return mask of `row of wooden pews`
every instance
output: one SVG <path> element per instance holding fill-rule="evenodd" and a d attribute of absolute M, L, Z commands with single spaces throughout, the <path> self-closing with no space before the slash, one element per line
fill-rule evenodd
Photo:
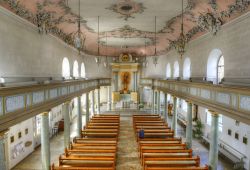
<path fill-rule="evenodd" d="M 200 167 L 200 157 L 192 157 L 193 154 L 191 149 L 187 149 L 186 144 L 182 142 L 182 138 L 174 138 L 174 132 L 169 128 L 167 124 L 159 115 L 151 114 L 133 114 L 133 123 L 134 131 L 137 137 L 138 147 L 142 166 L 146 170 L 208 170 L 208 166 Z M 144 130 L 144 137 L 139 139 L 140 130 Z"/>
<path fill-rule="evenodd" d="M 92 117 L 88 124 L 83 128 L 81 137 L 77 137 L 73 139 L 73 141 L 63 154 L 59 156 L 59 166 L 52 165 L 50 170 L 110 170 L 114 170 L 116 165 L 116 158 L 118 137 L 119 133 L 120 121 L 120 115 L 100 114 L 101 115 L 96 115 Z"/>

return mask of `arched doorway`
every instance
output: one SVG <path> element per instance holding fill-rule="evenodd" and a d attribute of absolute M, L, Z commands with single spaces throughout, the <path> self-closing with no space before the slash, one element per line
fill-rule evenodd
<path fill-rule="evenodd" d="M 175 61 L 174 66 L 174 72 L 173 76 L 174 78 L 178 78 L 179 76 L 179 65 L 178 61 Z"/>
<path fill-rule="evenodd" d="M 86 78 L 85 64 L 83 62 L 81 65 L 81 78 Z"/>
<path fill-rule="evenodd" d="M 211 51 L 208 58 L 207 65 L 207 79 L 208 81 L 212 81 L 215 84 L 219 83 L 220 81 L 219 82 L 218 71 L 218 67 L 219 61 L 222 56 L 222 52 L 218 49 L 215 49 Z M 223 61 L 223 67 L 221 67 L 223 70 L 223 78 L 224 76 L 224 56 L 223 59 L 221 62 Z"/>
<path fill-rule="evenodd" d="M 189 57 L 186 57 L 183 64 L 183 79 L 186 80 L 190 78 L 191 74 L 191 62 Z"/>
<path fill-rule="evenodd" d="M 66 78 L 64 79 L 69 79 L 70 77 L 70 66 L 69 61 L 67 57 L 64 57 L 62 64 L 62 77 Z"/>
<path fill-rule="evenodd" d="M 169 62 L 166 67 L 166 78 L 171 78 L 171 66 Z"/>
<path fill-rule="evenodd" d="M 73 66 L 73 75 L 76 79 L 77 78 L 79 77 L 79 70 L 78 63 L 75 59 Z"/>

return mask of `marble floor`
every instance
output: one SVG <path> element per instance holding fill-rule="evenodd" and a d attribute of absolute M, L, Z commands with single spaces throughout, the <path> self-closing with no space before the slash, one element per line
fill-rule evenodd
<path fill-rule="evenodd" d="M 117 165 L 117 170 L 141 170 L 142 168 L 139 161 L 138 154 L 137 145 L 135 137 L 133 132 L 131 112 L 123 111 L 119 111 L 121 118 L 120 130 L 118 146 Z M 18 164 L 13 170 L 42 170 L 41 163 L 41 152 L 40 147 Z M 51 139 L 50 148 L 51 146 L 51 163 L 58 164 L 58 156 L 63 153 L 64 148 L 63 147 L 63 133 L 59 133 L 59 134 Z M 194 139 L 193 144 L 194 155 L 199 155 L 201 159 L 201 165 L 204 165 L 208 163 L 208 156 L 209 150 L 198 141 Z M 232 170 L 232 164 L 226 160 L 219 157 L 218 167 L 217 170 Z M 71 137 L 76 136 L 76 120 L 74 120 L 71 127 Z M 185 134 L 184 129 L 180 126 L 178 126 L 178 135 L 183 137 L 184 142 L 185 140 Z M 82 118 L 85 120 L 85 117 Z M 82 123 L 85 124 L 85 122 Z"/>

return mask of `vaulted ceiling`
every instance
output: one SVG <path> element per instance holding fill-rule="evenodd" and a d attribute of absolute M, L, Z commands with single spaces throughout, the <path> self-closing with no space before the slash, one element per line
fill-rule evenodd
<path fill-rule="evenodd" d="M 124 52 L 131 53 L 137 56 L 154 55 L 155 49 L 155 15 L 156 17 L 156 46 L 158 55 L 166 53 L 175 46 L 175 42 L 179 37 L 181 29 L 181 18 L 182 0 L 80 0 L 81 29 L 86 38 L 83 51 L 89 54 L 97 55 L 98 39 L 97 28 L 98 30 L 98 15 L 100 18 L 100 55 L 106 56 L 116 56 Z M 74 44 L 73 35 L 77 30 L 77 22 L 79 10 L 79 0 L 0 0 L 0 4 L 11 11 L 37 25 L 39 22 L 37 16 L 39 16 L 46 21 L 49 32 L 57 36 L 70 45 Z M 250 10 L 250 0 L 184 0 L 184 31 L 189 41 L 205 33 L 211 29 L 204 20 L 204 17 L 211 15 L 215 22 L 216 27 L 226 23 Z"/>

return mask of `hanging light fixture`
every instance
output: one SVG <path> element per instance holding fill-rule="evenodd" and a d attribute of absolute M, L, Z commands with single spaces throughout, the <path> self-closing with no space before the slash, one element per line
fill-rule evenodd
<path fill-rule="evenodd" d="M 84 34 L 81 30 L 81 22 L 80 9 L 81 3 L 80 5 L 80 0 L 78 2 L 78 11 L 79 9 L 78 13 L 79 11 L 78 16 L 78 29 L 74 34 L 73 32 L 73 37 L 75 48 L 77 48 L 77 49 L 79 53 L 80 56 L 81 49 L 82 50 L 84 49 L 84 45 L 85 41 L 86 38 Z"/>
<path fill-rule="evenodd" d="M 104 63 L 103 62 L 105 69 L 108 65 L 108 61 L 107 50 L 107 33 L 105 34 L 106 36 L 106 47 L 105 45 L 106 57 Z"/>
<path fill-rule="evenodd" d="M 156 45 L 156 15 L 155 17 L 155 38 L 154 36 L 155 40 L 155 51 L 153 59 L 153 63 L 155 66 L 155 68 L 158 63 L 158 59 Z"/>
<path fill-rule="evenodd" d="M 147 44 L 146 39 L 146 33 L 145 35 L 145 39 L 144 50 L 144 54 L 143 67 L 145 67 L 145 69 L 148 65 L 148 63 L 146 53 L 146 48 Z"/>
<path fill-rule="evenodd" d="M 99 18 L 100 18 L 98 15 L 98 38 L 97 42 L 98 48 L 97 47 L 98 52 L 98 56 L 95 57 L 95 60 L 98 65 L 98 68 L 101 62 L 100 53 L 100 47 L 99 34 L 100 34 L 99 27 Z"/>
<path fill-rule="evenodd" d="M 181 28 L 181 32 L 179 38 L 175 43 L 175 47 L 178 53 L 179 53 L 182 59 L 182 55 L 183 56 L 185 52 L 185 48 L 187 40 L 187 39 L 184 34 L 184 22 L 183 24 L 184 19 L 184 15 L 183 4 L 183 0 L 182 1 L 182 11 L 181 18 L 182 16 Z"/>

